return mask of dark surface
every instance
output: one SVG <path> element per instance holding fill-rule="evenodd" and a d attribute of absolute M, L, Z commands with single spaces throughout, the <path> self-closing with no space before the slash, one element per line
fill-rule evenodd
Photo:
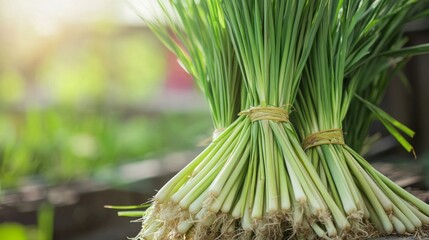
<path fill-rule="evenodd" d="M 120 190 L 108 189 L 98 191 L 83 193 L 79 195 L 77 201 L 69 205 L 55 206 L 54 239 L 64 240 L 103 239 L 124 239 L 135 236 L 141 227 L 139 223 L 130 224 L 131 218 L 117 217 L 117 211 L 103 208 L 105 204 L 126 205 L 137 204 L 142 202 L 149 197 L 142 194 L 129 192 Z M 37 225 L 37 213 L 36 209 L 30 210 L 26 210 L 19 206 L 26 203 L 24 203 L 15 204 L 0 207 L 0 222 L 16 222 L 30 226 Z M 30 205 L 35 205 L 35 203 L 27 203 Z"/>

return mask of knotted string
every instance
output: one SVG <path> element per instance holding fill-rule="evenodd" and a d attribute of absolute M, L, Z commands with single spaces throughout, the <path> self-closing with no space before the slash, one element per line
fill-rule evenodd
<path fill-rule="evenodd" d="M 240 116 L 244 115 L 248 116 L 251 121 L 253 122 L 263 120 L 269 120 L 279 122 L 289 122 L 289 118 L 288 111 L 287 111 L 282 108 L 270 106 L 266 107 L 252 107 L 239 113 Z"/>
<path fill-rule="evenodd" d="M 343 131 L 340 129 L 330 129 L 328 130 L 320 131 L 312 134 L 308 136 L 303 140 L 302 145 L 303 149 L 306 150 L 316 146 L 318 146 L 326 144 L 332 144 L 345 145 L 343 134 Z"/>

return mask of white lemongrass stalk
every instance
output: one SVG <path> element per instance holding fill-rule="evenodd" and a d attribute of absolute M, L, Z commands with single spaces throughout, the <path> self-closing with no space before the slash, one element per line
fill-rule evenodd
<path fill-rule="evenodd" d="M 393 214 L 397 217 L 397 219 L 401 221 L 405 227 L 408 232 L 415 232 L 416 228 L 416 227 L 412 221 L 403 213 L 395 206 L 393 210 Z M 420 224 L 421 226 L 421 223 Z"/>
<path fill-rule="evenodd" d="M 240 181 L 245 173 L 243 169 L 249 154 L 250 149 L 247 147 L 242 155 L 240 156 L 240 160 L 236 161 L 238 162 L 237 166 L 231 167 L 228 169 L 232 172 L 230 176 L 224 175 L 221 173 L 217 176 L 224 176 L 223 179 L 227 182 L 221 184 L 216 181 L 219 179 L 215 179 L 212 184 L 208 191 L 213 197 L 208 203 L 210 211 L 217 212 L 220 210 L 223 205 L 227 204 L 226 208 L 231 209 L 227 207 L 227 206 L 231 206 L 235 197 L 235 193 L 237 192 L 240 185 Z M 218 196 L 215 196 L 215 192 L 214 194 L 212 186 L 222 186 L 219 191 Z"/>
<path fill-rule="evenodd" d="M 248 143 L 249 141 L 250 133 L 248 130 L 248 126 L 244 126 L 242 133 L 239 138 L 240 139 L 238 143 L 236 148 L 235 148 L 225 164 L 223 166 L 222 170 L 219 174 L 213 181 L 209 189 L 209 194 L 211 194 L 214 198 L 218 197 L 221 192 L 224 188 L 227 181 L 234 181 L 230 178 L 235 169 L 241 169 L 244 165 L 246 160 L 249 153 Z M 238 176 L 238 173 L 234 174 Z"/>
<path fill-rule="evenodd" d="M 188 210 L 189 210 L 189 213 L 194 214 L 194 215 L 198 213 L 202 208 L 203 207 L 203 203 L 206 199 L 208 195 L 208 190 L 205 191 L 205 192 L 198 197 L 195 201 L 191 203 Z"/>
<path fill-rule="evenodd" d="M 177 229 L 177 231 L 181 234 L 186 234 L 190 229 L 193 225 L 193 220 L 189 219 L 187 220 L 181 221 L 178 226 Z"/>
<path fill-rule="evenodd" d="M 403 223 L 404 222 L 402 222 L 397 218 L 395 216 L 391 216 L 391 220 L 395 229 L 396 232 L 400 234 L 402 234 L 406 233 L 407 230 Z"/>
<path fill-rule="evenodd" d="M 422 223 L 428 225 L 429 223 L 429 217 L 424 214 L 421 212 L 415 207 L 410 204 L 406 201 L 403 201 L 405 205 L 407 205 L 408 208 L 420 219 Z"/>

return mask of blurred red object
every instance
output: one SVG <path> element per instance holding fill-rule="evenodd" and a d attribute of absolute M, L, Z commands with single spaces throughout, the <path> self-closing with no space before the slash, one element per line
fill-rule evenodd
<path fill-rule="evenodd" d="M 191 77 L 181 66 L 178 62 L 176 56 L 172 53 L 168 51 L 167 56 L 167 64 L 166 85 L 166 89 L 169 90 L 189 90 L 193 89 L 193 82 Z"/>

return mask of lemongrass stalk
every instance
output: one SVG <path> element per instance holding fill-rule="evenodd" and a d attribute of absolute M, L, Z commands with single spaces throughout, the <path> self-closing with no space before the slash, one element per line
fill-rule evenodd
<path fill-rule="evenodd" d="M 311 226 L 315 232 L 318 236 L 318 237 L 322 238 L 326 237 L 326 232 L 316 223 L 312 223 Z"/>
<path fill-rule="evenodd" d="M 266 176 L 266 187 L 267 195 L 266 193 L 267 198 L 266 200 L 267 204 L 266 206 L 267 212 L 271 212 L 275 213 L 279 211 L 279 205 L 277 187 L 278 179 L 276 176 L 276 168 L 277 162 L 274 156 L 274 141 L 273 137 L 272 132 L 269 128 L 269 124 L 268 121 L 262 121 L 261 123 L 263 132 L 265 136 L 265 146 L 263 146 L 264 160 L 264 167 L 267 173 Z"/>
<path fill-rule="evenodd" d="M 266 193 L 265 192 L 265 180 L 266 182 L 265 170 L 264 166 L 263 166 L 260 161 L 258 168 L 256 183 L 256 187 L 255 196 L 252 208 L 251 215 L 252 219 L 261 219 L 263 215 L 264 211 L 264 197 Z"/>
<path fill-rule="evenodd" d="M 236 133 L 231 133 L 233 127 L 224 131 L 223 137 L 218 139 L 211 144 L 190 163 L 180 172 L 176 175 L 163 186 L 154 197 L 158 202 L 162 202 L 173 193 L 186 182 L 188 181 L 187 176 L 194 175 L 201 171 L 201 167 L 206 167 L 210 163 L 212 163 L 211 159 L 215 158 L 219 158 L 219 153 L 224 153 L 224 147 L 229 146 L 231 141 L 235 140 Z M 234 123 L 233 126 L 238 123 Z"/>
<path fill-rule="evenodd" d="M 416 228 L 416 227 L 412 221 L 408 218 L 407 217 L 402 211 L 395 206 L 393 208 L 393 213 L 397 218 L 405 227 L 406 231 L 411 232 L 415 232 Z M 420 224 L 421 226 L 421 223 Z"/>
<path fill-rule="evenodd" d="M 379 234 L 385 234 L 386 232 L 384 229 L 382 222 L 378 215 L 370 203 L 370 200 L 366 198 L 364 198 L 365 205 L 366 205 L 370 214 L 370 218 L 371 222 L 376 229 L 377 229 Z M 373 232 L 372 234 L 374 234 Z"/>
<path fill-rule="evenodd" d="M 188 209 L 190 214 L 194 214 L 194 215 L 198 213 L 202 208 L 203 207 L 203 203 L 206 199 L 208 195 L 208 190 L 205 190 L 196 200 L 191 203 Z"/>
<path fill-rule="evenodd" d="M 171 200 L 176 203 L 179 203 L 180 207 L 184 208 L 185 209 L 189 207 L 189 206 L 203 191 L 209 187 L 211 183 L 219 173 L 222 169 L 222 165 L 221 163 L 216 166 L 210 171 L 208 171 L 206 175 L 201 174 L 192 179 L 192 180 L 196 181 L 197 178 L 199 180 L 196 184 L 192 186 L 191 184 L 185 185 L 177 192 L 171 197 Z M 186 186 L 190 186 L 189 188 Z M 198 177 L 201 176 L 200 178 Z"/>
<path fill-rule="evenodd" d="M 381 190 L 379 185 L 377 185 L 367 172 L 365 172 L 361 166 L 357 165 L 355 165 L 358 169 L 367 183 L 371 189 L 375 194 L 386 212 L 391 212 L 394 205 L 393 204 L 391 199 Z"/>
<path fill-rule="evenodd" d="M 338 192 L 331 174 L 328 173 L 330 172 L 326 161 L 324 157 L 322 151 L 321 153 L 321 148 L 318 148 L 316 149 L 318 153 L 317 155 L 315 150 L 311 152 L 316 153 L 311 157 L 316 158 L 321 158 L 320 164 L 321 166 L 320 167 L 325 173 L 324 175 L 320 175 L 318 176 L 325 177 L 325 182 L 327 182 L 330 184 L 324 184 L 330 192 L 330 195 L 332 195 L 334 199 L 336 204 L 339 206 L 341 206 L 341 201 Z M 344 210 L 343 208 L 339 208 L 342 209 L 340 210 L 344 212 Z"/>
<path fill-rule="evenodd" d="M 291 202 L 289 194 L 290 188 L 289 189 L 290 183 L 289 185 L 288 180 L 286 170 L 283 163 L 280 163 L 278 168 L 280 173 L 279 176 L 280 195 L 280 199 L 281 203 L 280 204 L 281 210 L 289 212 L 291 208 Z"/>
<path fill-rule="evenodd" d="M 201 183 L 202 179 L 208 176 L 207 174 L 210 172 L 213 172 L 216 166 L 218 171 L 223 165 L 219 162 L 220 160 L 225 161 L 225 156 L 227 156 L 233 151 L 235 143 L 239 140 L 237 137 L 239 135 L 240 129 L 238 126 L 234 134 L 234 135 L 229 137 L 226 143 L 222 145 L 218 152 L 217 150 L 214 155 L 207 164 L 205 164 L 201 170 L 181 187 L 175 194 L 171 196 L 171 200 L 175 202 L 179 202 L 185 195 L 190 193 L 191 189 L 193 189 L 197 183 Z M 181 175 L 182 179 L 185 176 Z"/>
<path fill-rule="evenodd" d="M 294 198 L 303 205 L 308 201 L 310 205 L 310 208 L 316 216 L 322 213 L 326 212 L 325 201 L 332 202 L 332 201 L 327 195 L 322 199 L 318 191 L 325 192 L 325 188 L 321 187 L 321 183 L 319 179 L 311 174 L 315 170 L 311 168 L 307 169 L 304 167 L 298 165 L 298 162 L 294 161 L 287 161 L 288 158 L 286 156 L 286 165 L 289 165 L 290 173 L 291 175 L 298 174 L 297 177 L 301 183 L 300 184 L 301 186 L 297 188 L 305 192 L 305 196 L 310 196 L 304 199 Z M 289 149 L 289 151 L 284 150 L 284 153 L 289 154 L 295 150 L 289 145 L 287 141 L 282 141 L 285 145 L 284 149 Z M 286 138 L 286 134 L 280 130 L 281 135 Z M 304 163 L 309 164 L 305 158 L 304 158 L 301 164 Z M 330 209 L 334 212 L 338 212 L 337 209 Z M 309 170 L 310 174 L 304 172 Z M 348 221 L 345 221 L 344 225 L 346 225 Z M 302 193 L 299 190 L 298 193 Z"/>
<path fill-rule="evenodd" d="M 230 177 L 232 173 L 236 167 L 237 163 L 242 163 L 238 166 L 243 167 L 246 159 L 249 152 L 249 148 L 247 148 L 248 143 L 250 135 L 250 133 L 248 130 L 248 124 L 243 127 L 242 133 L 239 138 L 240 139 L 238 144 L 229 157 L 226 163 L 222 166 L 222 170 L 216 178 L 211 184 L 209 192 L 215 197 L 219 196 L 220 193 L 224 187 L 224 186 L 227 181 L 231 181 Z M 242 158 L 242 161 L 238 160 Z"/>
<path fill-rule="evenodd" d="M 336 159 L 334 159 L 329 148 L 323 144 L 321 147 L 326 161 L 330 170 L 330 172 L 335 182 L 343 184 L 337 184 L 336 187 L 339 193 L 339 195 L 342 201 L 342 205 L 344 210 L 347 214 L 351 214 L 357 211 L 357 208 L 354 201 L 351 191 L 352 189 L 349 188 L 346 183 L 347 183 L 346 177 L 344 175 L 344 171 L 342 171 L 340 164 Z"/>
<path fill-rule="evenodd" d="M 196 166 L 206 159 L 207 156 L 211 153 L 213 153 L 213 148 L 217 145 L 213 144 L 212 144 L 201 153 L 191 162 L 185 167 L 184 167 L 180 173 L 176 175 L 171 179 L 160 189 L 155 197 L 154 197 L 157 201 L 162 202 L 167 198 L 170 193 L 174 191 L 177 187 L 182 185 L 186 179 L 185 177 L 190 175 L 194 170 Z"/>
<path fill-rule="evenodd" d="M 390 198 L 393 199 L 394 204 L 394 213 L 399 216 L 400 214 L 402 222 L 406 225 L 407 231 L 411 232 L 415 232 L 415 228 L 418 228 L 422 226 L 422 222 L 418 216 L 416 215 L 412 209 L 412 206 L 406 205 L 404 201 L 401 199 L 399 199 L 397 195 L 393 194 L 393 193 L 389 188 L 385 188 L 385 190 Z M 406 223 L 407 221 L 408 225 L 404 223 Z"/>
<path fill-rule="evenodd" d="M 232 212 L 232 207 L 237 197 L 238 190 L 241 184 L 239 181 L 234 181 L 234 185 L 232 187 L 230 191 L 223 191 L 223 194 L 226 194 L 227 196 L 221 206 L 220 211 L 222 211 L 224 213 L 228 213 Z M 218 203 L 217 200 L 215 203 L 211 205 L 209 209 L 215 213 L 218 208 L 217 203 Z M 244 178 L 245 172 L 246 171 L 242 170 L 239 176 L 240 179 Z"/>
<path fill-rule="evenodd" d="M 422 223 L 427 225 L 428 223 L 429 225 L 429 217 L 425 215 L 421 212 L 415 207 L 410 204 L 406 201 L 403 201 L 404 204 L 407 205 L 408 208 L 420 219 Z"/>
<path fill-rule="evenodd" d="M 358 209 L 364 209 L 364 205 L 361 201 L 361 194 L 358 189 L 358 187 L 354 184 L 354 180 L 353 177 L 347 169 L 347 165 L 346 162 L 340 161 L 339 164 L 344 175 L 345 176 L 347 185 L 352 195 L 357 208 Z M 342 158 L 343 157 L 347 157 L 344 153 L 339 146 L 334 146 L 335 154 L 337 154 L 337 158 L 339 158 L 342 156 L 339 154 L 343 154 Z"/>
<path fill-rule="evenodd" d="M 189 219 L 184 221 L 181 221 L 179 224 L 177 228 L 177 231 L 182 234 L 184 234 L 189 231 L 189 230 L 193 225 L 193 220 Z"/>
<path fill-rule="evenodd" d="M 348 157 L 344 158 L 347 160 L 351 170 L 354 174 L 357 180 L 357 181 L 361 183 L 360 185 L 369 201 L 370 205 L 374 207 L 372 208 L 380 220 L 381 224 L 383 227 L 384 232 L 391 234 L 393 230 L 393 227 L 384 209 L 385 207 L 391 209 L 392 206 L 388 203 L 385 203 L 385 206 L 381 203 L 379 197 L 383 198 L 383 194 L 382 194 L 378 196 L 376 192 L 374 192 L 370 185 L 365 183 L 367 180 L 359 169 L 357 165 L 351 160 L 353 158 L 346 158 Z"/>
<path fill-rule="evenodd" d="M 395 229 L 396 232 L 400 234 L 404 234 L 407 230 L 403 223 L 404 222 L 402 222 L 397 218 L 395 216 L 391 216 L 391 220 Z"/>
<path fill-rule="evenodd" d="M 377 176 L 391 189 L 402 198 L 406 201 L 410 202 L 412 204 L 416 207 L 423 213 L 427 216 L 429 216 L 429 206 L 424 202 L 416 197 L 405 190 L 403 189 L 385 176 L 379 172 L 374 168 L 367 162 L 362 159 L 357 158 L 360 163 L 364 167 L 366 171 L 371 172 L 372 175 L 376 175 Z"/>
<path fill-rule="evenodd" d="M 201 209 L 195 216 L 198 221 L 198 223 L 202 225 L 204 227 L 210 226 L 215 221 L 215 217 L 213 213 L 209 212 L 205 209 Z"/>
<path fill-rule="evenodd" d="M 239 194 L 238 199 L 232 212 L 231 213 L 232 217 L 239 219 L 240 218 L 244 216 L 244 212 L 246 211 L 246 203 L 249 195 L 251 195 L 250 199 L 254 195 L 253 193 L 255 186 L 255 185 L 252 180 L 254 179 L 253 175 L 256 173 L 255 168 L 256 170 L 255 161 L 251 158 L 250 162 L 247 168 L 247 172 L 249 173 L 245 175 L 244 185 L 243 183 L 242 190 L 237 194 Z"/>
<path fill-rule="evenodd" d="M 397 210 L 395 211 L 401 211 L 410 221 L 415 227 L 420 227 L 422 226 L 422 222 L 420 220 L 413 212 L 404 202 L 403 200 L 399 198 L 396 194 L 394 194 L 392 190 L 388 188 L 385 184 L 381 182 L 377 176 L 375 178 L 378 183 L 381 187 L 382 186 L 387 197 L 391 199 L 393 204 L 395 204 L 394 206 Z"/>
<path fill-rule="evenodd" d="M 237 125 L 243 124 L 243 122 L 241 121 L 234 121 L 229 128 L 224 129 L 222 133 L 215 139 L 214 138 L 212 142 L 205 150 L 204 148 L 203 152 L 209 151 L 208 152 L 209 155 L 207 155 L 204 163 L 201 163 L 196 166 L 194 170 L 193 175 L 197 174 L 202 168 L 206 166 L 206 164 L 210 162 L 211 161 L 209 160 L 213 158 L 215 154 L 219 152 L 221 147 L 225 145 L 230 145 L 237 133 L 236 131 L 235 133 L 236 128 L 233 127 Z M 216 150 L 212 149 L 208 150 L 212 145 L 216 146 Z"/>
<path fill-rule="evenodd" d="M 241 221 L 242 229 L 245 231 L 252 231 L 253 228 L 252 223 L 250 210 L 250 205 L 246 205 L 245 209 L 244 214 Z"/>
<path fill-rule="evenodd" d="M 221 173 L 217 176 L 223 176 L 223 183 L 218 183 L 221 180 L 215 179 L 208 190 L 209 193 L 214 195 L 213 191 L 213 187 L 219 187 L 219 195 L 214 198 L 213 203 L 207 203 L 210 205 L 209 209 L 214 212 L 218 212 L 228 198 L 229 200 L 229 205 L 231 205 L 235 195 L 237 191 L 240 184 L 240 179 L 242 179 L 244 173 L 243 169 L 249 154 L 250 149 L 247 147 L 241 157 L 236 166 L 228 168 L 223 168 L 229 171 L 234 171 L 228 176 Z M 241 170 L 235 171 L 232 170 L 239 169 Z M 236 159 L 231 159 L 234 160 Z"/>
<path fill-rule="evenodd" d="M 328 187 L 328 183 L 326 173 L 323 167 L 322 168 L 319 164 L 315 165 L 314 164 L 313 162 L 313 166 L 317 166 L 316 169 L 317 172 L 321 179 L 324 186 L 327 187 Z M 318 159 L 320 158 L 316 157 L 314 158 Z"/>
<path fill-rule="evenodd" d="M 364 196 L 363 198 L 362 194 L 358 194 L 359 198 L 359 202 L 362 204 L 360 205 L 363 209 L 363 215 L 364 219 L 369 219 L 370 215 L 369 209 L 368 208 L 366 204 L 365 205 Z"/>
<path fill-rule="evenodd" d="M 337 236 L 338 232 L 332 220 L 330 219 L 328 219 L 323 222 L 323 223 L 325 227 L 327 230 L 326 229 L 327 234 L 329 237 L 333 237 Z"/>

